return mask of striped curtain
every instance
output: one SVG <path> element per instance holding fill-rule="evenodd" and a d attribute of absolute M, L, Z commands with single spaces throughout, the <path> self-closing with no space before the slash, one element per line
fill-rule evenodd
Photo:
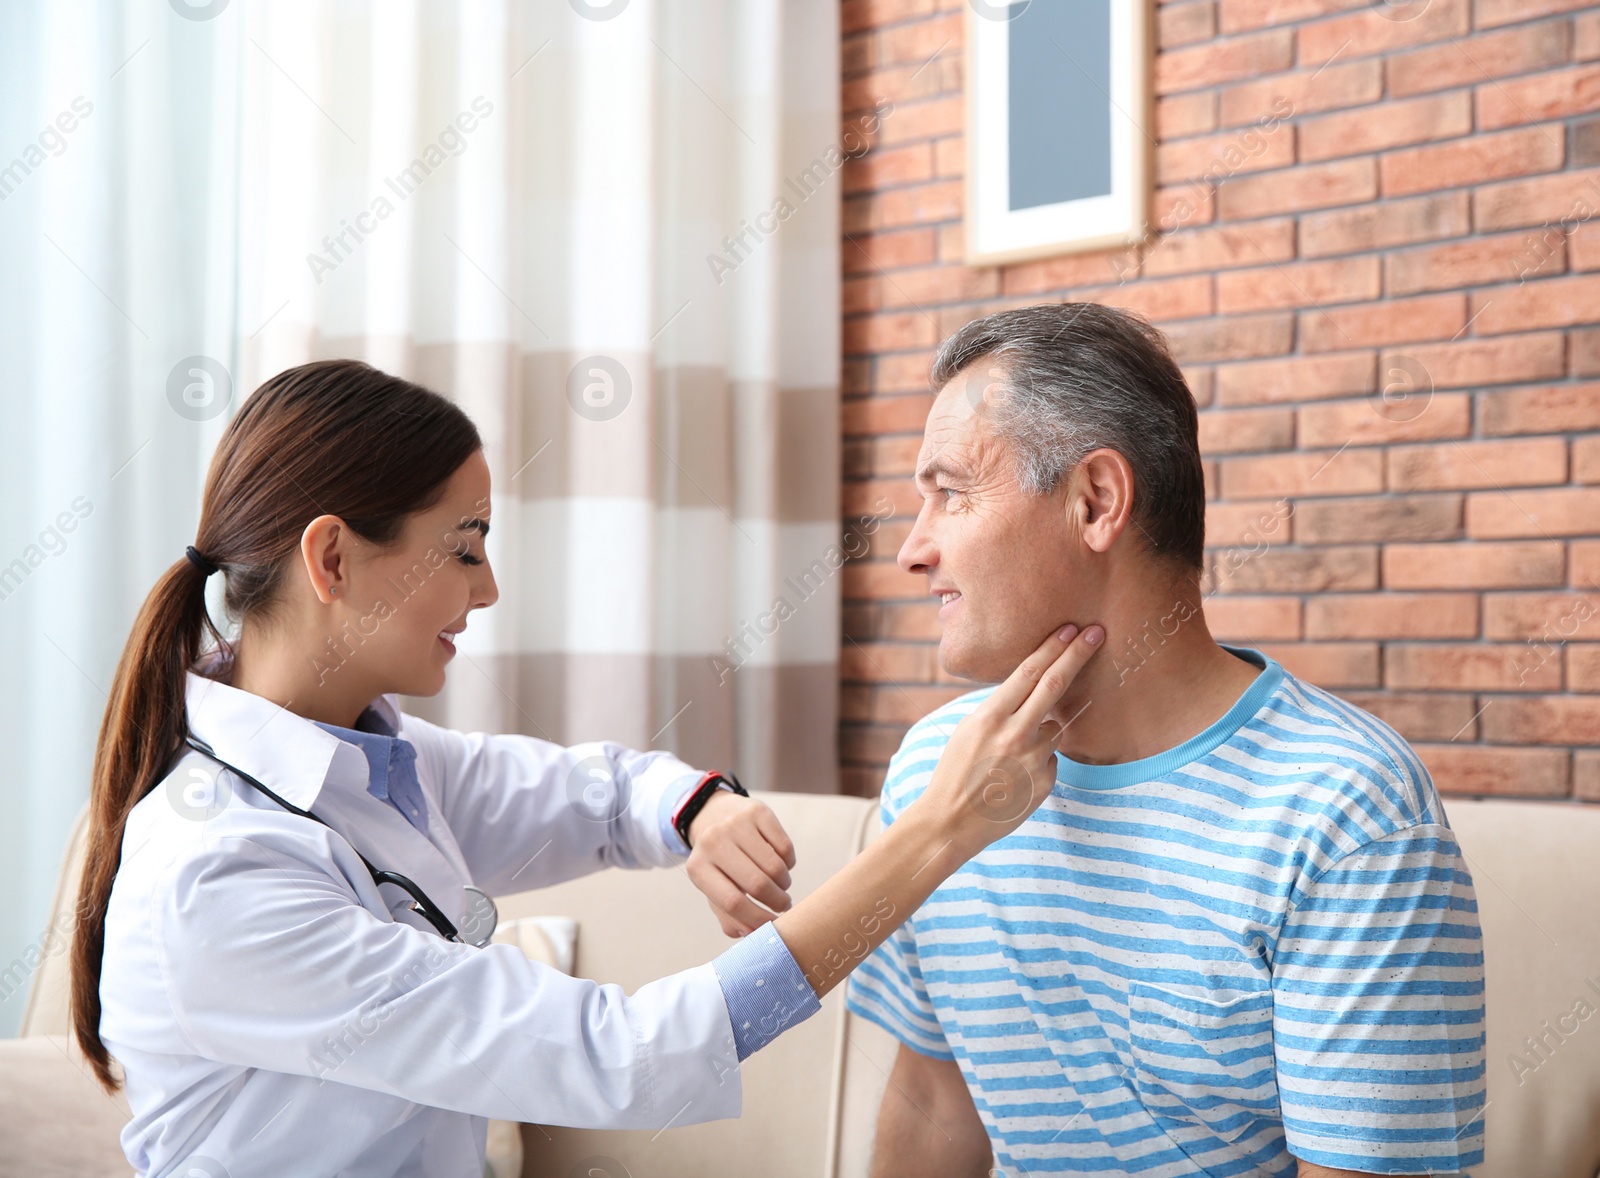
<path fill-rule="evenodd" d="M 473 619 L 442 697 L 409 705 L 452 726 L 669 748 L 693 763 L 736 770 L 751 788 L 836 790 L 839 520 L 838 11 L 829 0 L 473 0 L 469 3 L 194 0 L 65 0 L 0 9 L 0 153 L 0 213 L 1 542 L 0 635 L 9 663 L 0 683 L 0 731 L 10 759 L 0 798 L 12 820 L 0 825 L 0 967 L 36 942 L 67 828 L 84 798 L 104 692 L 139 601 L 193 535 L 205 465 L 231 412 L 268 375 L 317 357 L 355 356 L 456 397 L 483 431 L 496 492 L 492 546 L 502 601 Z M 20 1000 L 0 992 L 0 1034 L 13 1025 Z"/>
<path fill-rule="evenodd" d="M 245 23 L 240 249 L 243 388 L 313 356 L 354 356 L 454 396 L 480 424 L 497 484 L 492 552 L 504 592 L 499 606 L 474 618 L 444 696 L 409 706 L 452 725 L 528 732 L 566 743 L 603 737 L 675 751 L 697 765 L 733 767 L 755 787 L 835 791 L 838 586 L 824 586 L 757 643 L 747 637 L 795 575 L 837 541 L 839 511 L 837 180 L 801 200 L 789 187 L 837 138 L 837 14 L 827 0 L 574 3 L 250 8 Z"/>

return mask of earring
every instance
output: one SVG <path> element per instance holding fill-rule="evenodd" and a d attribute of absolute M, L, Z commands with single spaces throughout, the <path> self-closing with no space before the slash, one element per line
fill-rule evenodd
<path fill-rule="evenodd" d="M 336 594 L 338 591 L 337 587 L 330 587 L 329 594 Z"/>

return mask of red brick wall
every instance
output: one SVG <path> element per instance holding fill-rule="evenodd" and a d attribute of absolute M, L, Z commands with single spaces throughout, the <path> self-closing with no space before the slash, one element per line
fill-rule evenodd
<path fill-rule="evenodd" d="M 846 121 L 890 100 L 872 150 L 846 167 L 844 196 L 845 508 L 852 521 L 885 495 L 899 510 L 845 575 L 841 745 L 846 790 L 872 796 L 907 725 L 966 687 L 938 671 L 935 606 L 893 560 L 918 504 L 909 477 L 928 403 L 926 376 L 934 345 L 971 317 L 1043 300 L 1092 299 L 1140 310 L 1166 330 L 1198 400 L 1210 498 L 1207 618 L 1218 638 L 1261 646 L 1295 673 L 1384 717 L 1417 746 L 1443 791 L 1600 799 L 1600 380 L 1600 229 L 1583 223 L 1600 207 L 1600 109 L 1600 8 L 1559 0 L 1440 0 L 1379 10 L 1364 0 L 1182 0 L 1157 9 L 1154 236 L 1142 247 L 981 269 L 962 265 L 964 8 L 961 0 L 847 0 L 843 7 L 843 111 Z M 1268 132 L 1254 128 L 1283 99 L 1294 116 Z M 1259 521 L 1281 498 L 1289 517 L 1266 537 Z"/>

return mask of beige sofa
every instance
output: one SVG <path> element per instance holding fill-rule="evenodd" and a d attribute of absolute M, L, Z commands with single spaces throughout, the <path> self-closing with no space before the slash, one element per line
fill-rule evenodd
<path fill-rule="evenodd" d="M 1448 808 L 1475 877 L 1488 958 L 1488 1159 L 1472 1178 L 1596 1178 L 1600 1171 L 1600 807 L 1509 801 L 1453 801 Z M 766 1178 L 859 1178 L 867 1173 L 875 1116 L 896 1050 L 889 1036 L 845 1012 L 840 990 L 811 1019 L 744 1064 L 745 1115 L 734 1121 L 647 1132 L 604 1132 L 523 1126 L 524 1175 L 567 1177 L 586 1158 L 589 1173 L 655 1178 L 761 1174 Z M 128 1174 L 116 1141 L 126 1106 L 92 1084 L 66 1038 L 66 956 L 48 944 L 33 981 L 19 1039 L 0 1041 L 0 1177 Z M 610 872 L 543 891 L 508 897 L 501 903 L 502 919 L 561 914 L 578 920 L 576 972 L 629 987 L 709 959 L 725 945 L 709 912 L 683 872 Z M 859 851 L 875 829 L 875 806 L 859 799 L 798 795 L 765 795 L 798 845 L 795 894 L 803 895 Z M 58 918 L 70 913 L 82 824 L 67 851 L 54 908 Z M 1543 1036 L 1545 1043 L 1534 1056 L 1523 1040 Z"/>

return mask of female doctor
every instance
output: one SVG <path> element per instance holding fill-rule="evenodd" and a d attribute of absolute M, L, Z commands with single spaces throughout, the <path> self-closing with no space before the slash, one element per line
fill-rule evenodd
<path fill-rule="evenodd" d="M 164 573 L 140 611 L 119 665 L 97 745 L 89 844 L 73 951 L 74 1032 L 101 1083 L 114 1091 L 121 1064 L 132 1114 L 121 1144 L 139 1174 L 480 1176 L 487 1118 L 646 1130 L 739 1115 L 739 1061 L 800 1019 L 967 858 L 1018 826 L 1046 796 L 1057 726 L 1045 716 L 1100 640 L 1100 628 L 1056 632 L 956 731 L 925 795 L 864 853 L 797 905 L 787 896 L 794 851 L 769 808 L 669 755 L 598 743 L 566 748 L 527 736 L 454 732 L 399 712 L 395 695 L 435 695 L 470 614 L 498 597 L 483 544 L 489 531 L 490 476 L 473 423 L 446 398 L 357 362 L 331 360 L 289 370 L 261 385 L 229 425 L 210 466 L 195 544 Z M 547 885 L 608 866 L 671 866 L 684 862 L 736 944 L 713 961 L 626 993 L 531 962 L 515 946 L 489 943 L 493 895 Z M 220 570 L 238 637 L 227 642 L 206 613 L 207 576 Z M 997 796 L 995 764 L 1016 768 L 1011 797 Z M 596 816 L 596 784 L 620 802 Z"/>

